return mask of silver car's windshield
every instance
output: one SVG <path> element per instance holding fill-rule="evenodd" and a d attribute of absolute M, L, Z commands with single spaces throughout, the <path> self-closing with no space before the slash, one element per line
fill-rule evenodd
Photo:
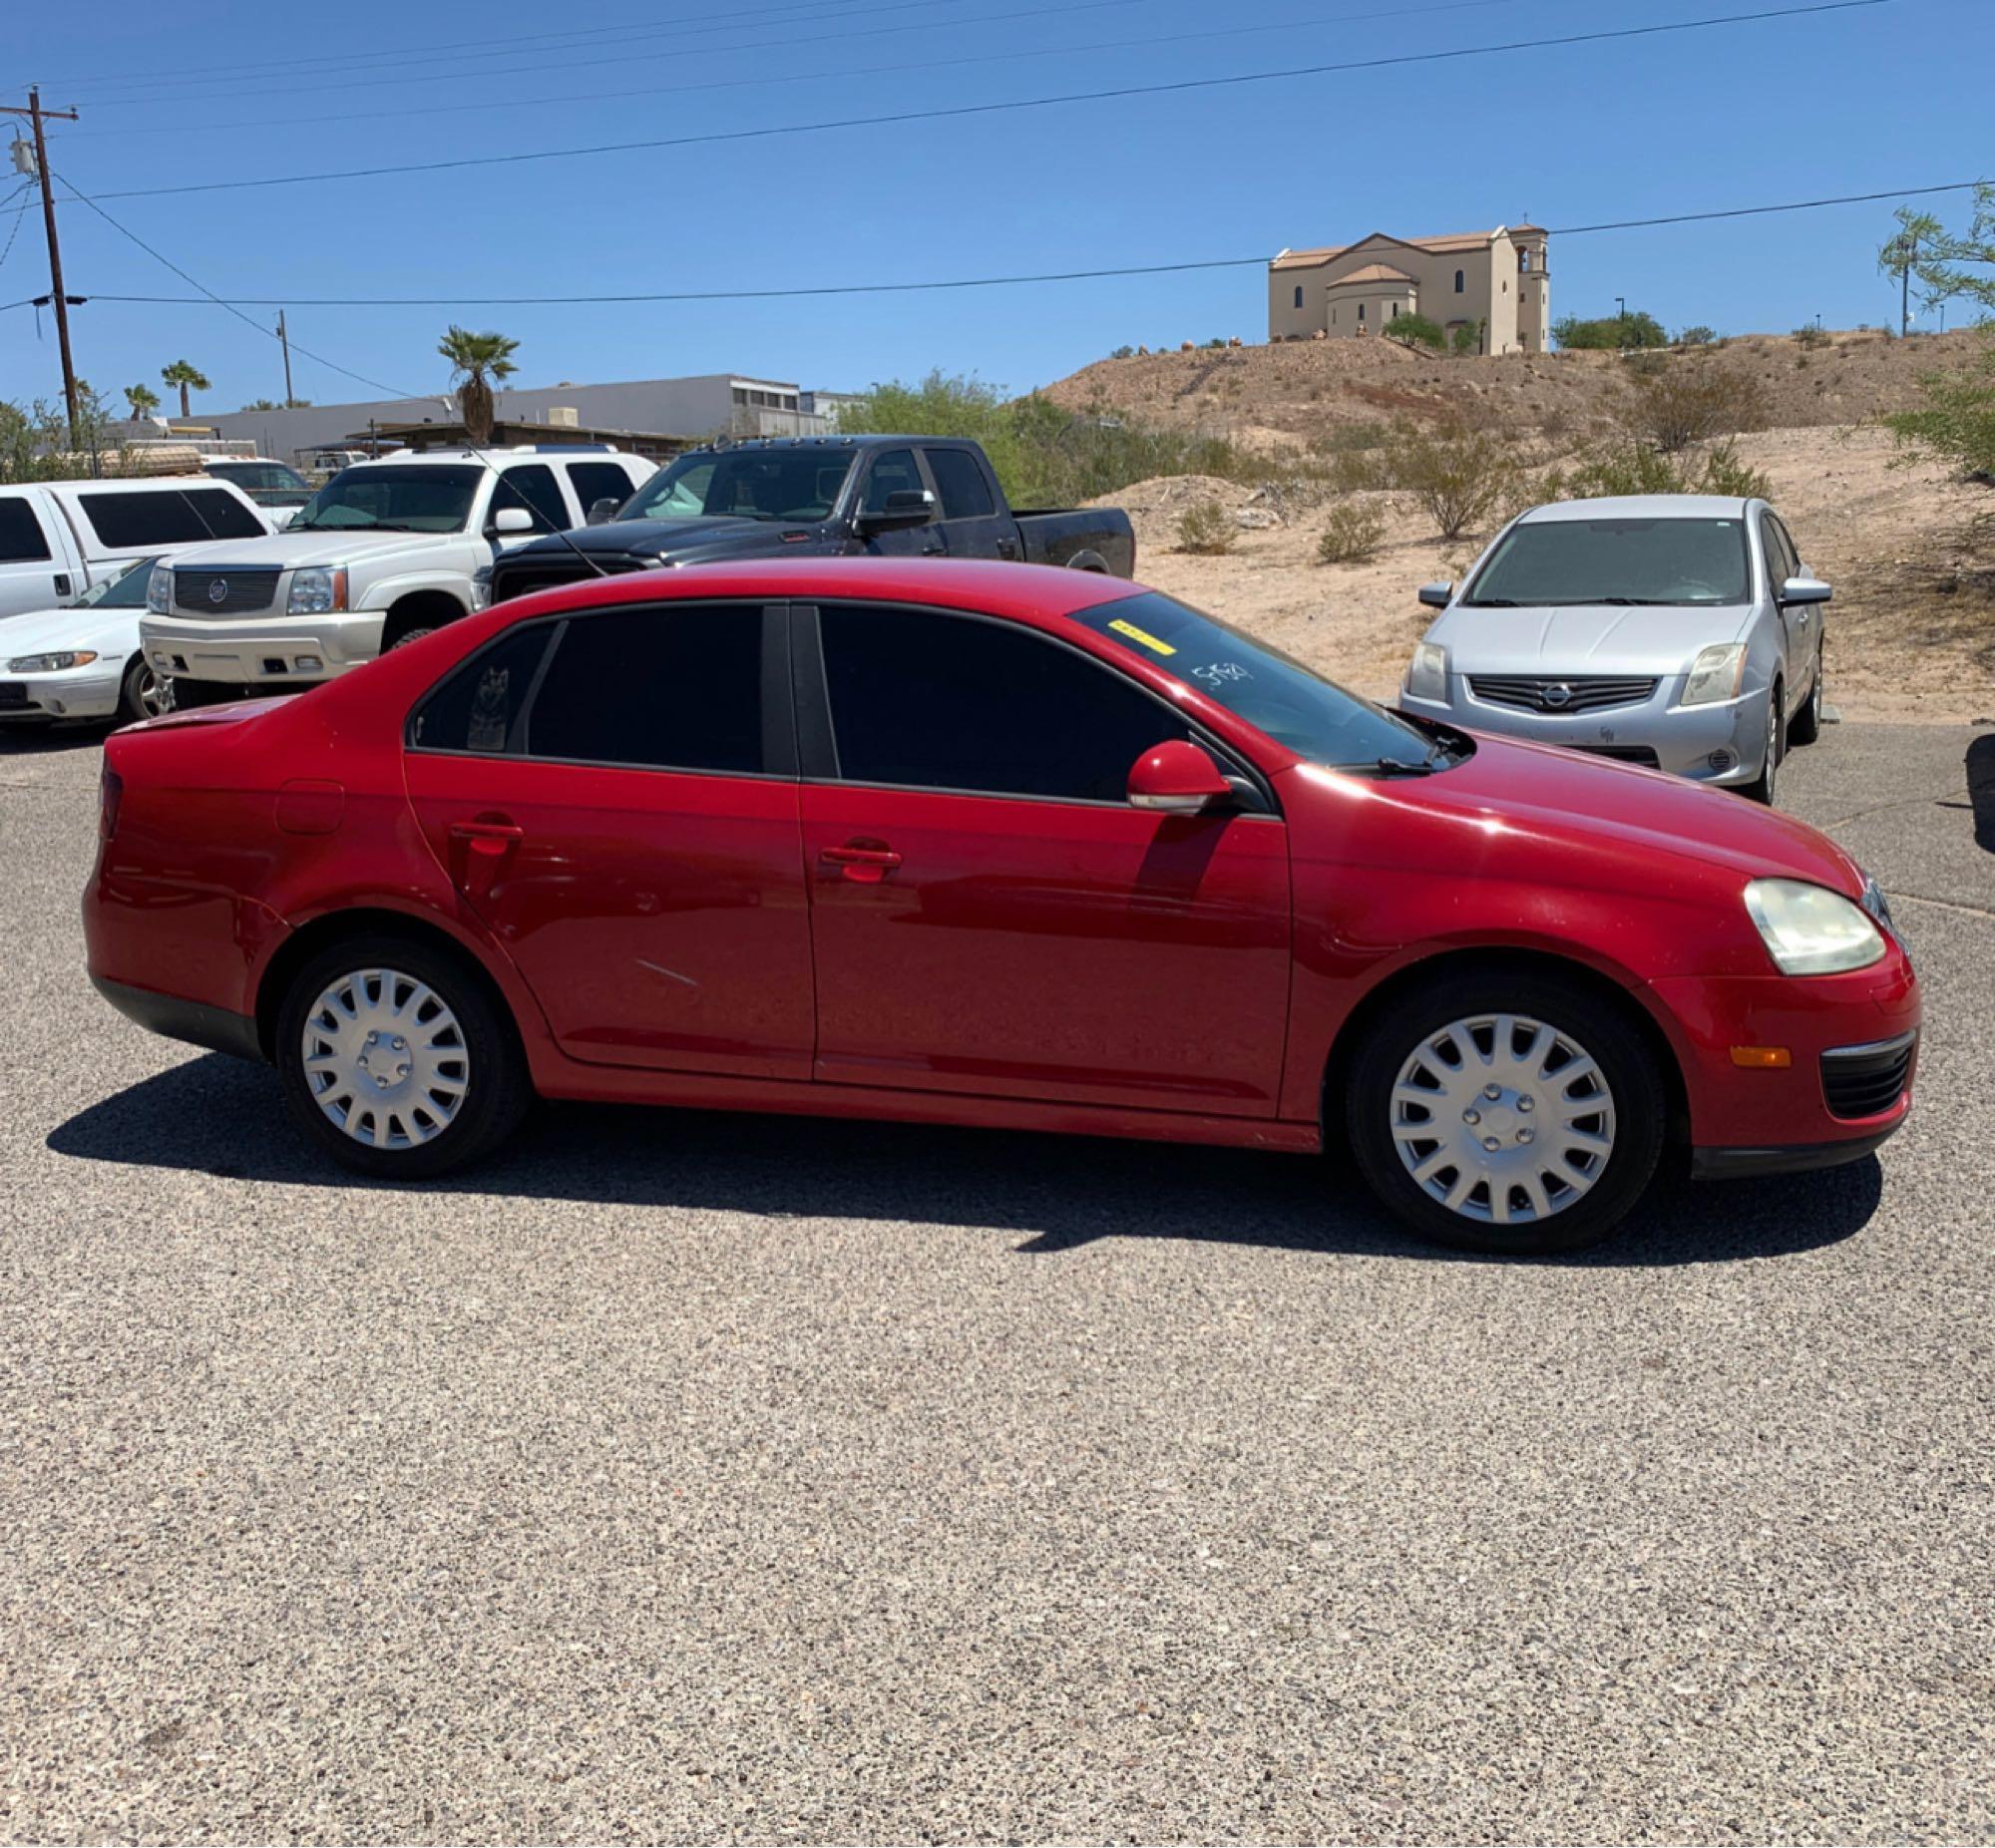
<path fill-rule="evenodd" d="M 1740 518 L 1656 517 L 1524 521 L 1510 528 L 1459 599 L 1464 607 L 1599 605 L 1719 606 L 1749 601 L 1750 572 L 1745 524 Z"/>

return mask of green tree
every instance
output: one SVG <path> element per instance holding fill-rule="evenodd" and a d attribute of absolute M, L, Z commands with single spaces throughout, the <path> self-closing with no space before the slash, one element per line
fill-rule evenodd
<path fill-rule="evenodd" d="M 1995 185 L 1985 184 L 1976 187 L 1971 215 L 1966 230 L 1951 233 L 1935 215 L 1900 206 L 1895 214 L 1897 229 L 1879 248 L 1877 262 L 1881 272 L 1899 278 L 1901 289 L 1901 332 L 1908 331 L 1908 301 L 1914 285 L 1922 305 L 1930 309 L 1945 301 L 1964 297 L 1975 303 L 1983 318 L 1995 316 Z"/>
<path fill-rule="evenodd" d="M 1440 324 L 1417 312 L 1391 318 L 1382 330 L 1390 338 L 1439 351 L 1446 350 L 1447 336 Z"/>
<path fill-rule="evenodd" d="M 128 401 L 132 417 L 136 420 L 147 418 L 158 409 L 161 401 L 157 393 L 142 382 L 125 388 L 124 394 Z"/>
<path fill-rule="evenodd" d="M 1585 320 L 1570 315 L 1553 324 L 1553 335 L 1559 347 L 1580 350 L 1628 350 L 1662 347 L 1669 344 L 1664 329 L 1654 316 L 1640 310 L 1632 310 L 1610 317 Z"/>
<path fill-rule="evenodd" d="M 168 386 L 179 390 L 182 419 L 191 417 L 190 391 L 206 391 L 212 388 L 209 379 L 189 361 L 178 360 L 163 368 L 161 377 Z"/>
<path fill-rule="evenodd" d="M 493 382 L 505 379 L 518 371 L 511 357 L 518 349 L 519 341 L 495 332 L 473 332 L 452 324 L 439 344 L 438 353 L 452 363 L 451 381 L 458 386 L 460 411 L 469 441 L 479 447 L 490 441 L 495 413 Z"/>
<path fill-rule="evenodd" d="M 1906 456 L 1927 456 L 1951 465 L 1970 479 L 1995 487 L 1995 322 L 1983 322 L 1977 349 L 1964 368 L 1923 373 L 1916 383 L 1923 401 L 1918 408 L 1886 415 L 1882 421 Z"/>

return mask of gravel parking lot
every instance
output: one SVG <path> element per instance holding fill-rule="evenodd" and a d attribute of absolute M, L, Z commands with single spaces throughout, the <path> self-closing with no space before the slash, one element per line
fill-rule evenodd
<path fill-rule="evenodd" d="M 1995 1162 L 1995 730 L 1842 725 L 1791 761 L 1786 801 L 1847 842 L 1887 887 L 1928 985 L 1920 1110 L 1878 1160 L 1816 1177 L 1677 1192 L 1604 1253 L 1530 1266 L 1443 1256 L 1407 1243 L 1323 1164 L 1231 1152 L 653 1112 L 550 1113 L 503 1162 L 460 1183 L 397 1190 L 329 1170 L 288 1127 L 268 1073 L 146 1036 L 99 1003 L 84 978 L 76 907 L 95 841 L 95 742 L 0 741 L 0 1833 L 11 1839 L 731 1838 L 1172 1840 L 1985 1840 L 1995 1835 L 1995 1426 L 1990 1241 Z"/>

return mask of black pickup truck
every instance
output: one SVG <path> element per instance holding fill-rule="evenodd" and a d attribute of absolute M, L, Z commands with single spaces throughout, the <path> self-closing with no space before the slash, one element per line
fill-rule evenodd
<path fill-rule="evenodd" d="M 1128 516 L 1120 510 L 1012 511 L 980 445 L 962 439 L 864 436 L 752 440 L 687 451 L 622 503 L 598 502 L 587 528 L 538 540 L 501 554 L 490 568 L 489 595 L 494 602 L 591 576 L 596 568 L 612 572 L 799 554 L 939 556 L 1020 560 L 1132 576 L 1135 540 Z"/>

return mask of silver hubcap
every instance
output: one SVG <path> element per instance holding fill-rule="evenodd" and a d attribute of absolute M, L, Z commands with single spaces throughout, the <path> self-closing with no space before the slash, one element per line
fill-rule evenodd
<path fill-rule="evenodd" d="M 1765 781 L 1770 798 L 1775 789 L 1779 770 L 1782 723 L 1779 703 L 1770 699 Z"/>
<path fill-rule="evenodd" d="M 307 1016 L 301 1038 L 303 1069 L 313 1097 L 328 1119 L 354 1140 L 379 1149 L 406 1149 L 426 1143 L 445 1131 L 464 1103 L 470 1073 L 468 1049 L 454 1013 L 436 993 L 414 977 L 392 969 L 372 968 L 344 974 L 322 991 Z"/>
<path fill-rule="evenodd" d="M 146 717 L 160 717 L 172 709 L 173 701 L 171 686 L 154 673 L 151 666 L 142 668 L 137 690 L 139 706 Z"/>
<path fill-rule="evenodd" d="M 1615 1142 L 1615 1115 L 1612 1094 L 1595 1060 L 1569 1036 L 1526 1015 L 1490 1014 L 1456 1020 L 1431 1035 L 1405 1059 L 1392 1092 L 1392 1136 L 1405 1170 L 1427 1195 L 1465 1219 L 1498 1226 L 1545 1221 L 1570 1207 L 1593 1187 L 1607 1167 Z"/>

